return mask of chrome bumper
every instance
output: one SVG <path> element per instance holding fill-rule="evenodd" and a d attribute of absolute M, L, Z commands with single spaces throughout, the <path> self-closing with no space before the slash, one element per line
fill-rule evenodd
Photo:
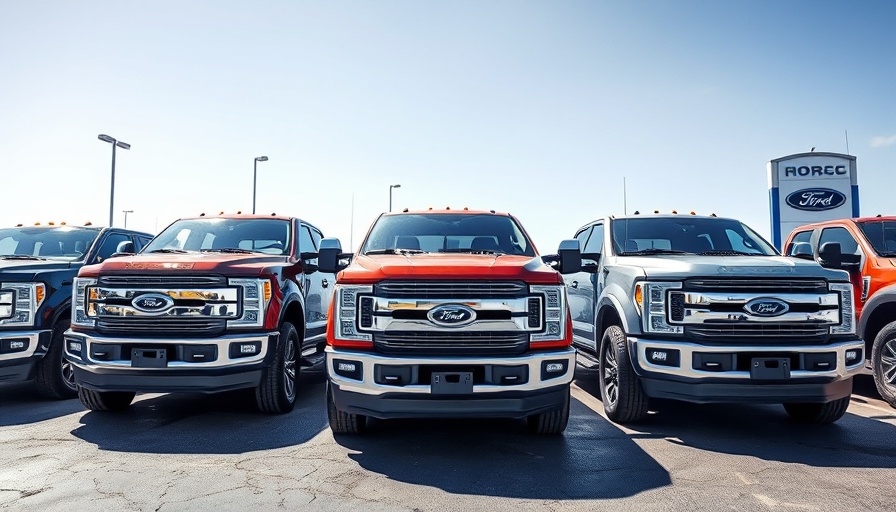
<path fill-rule="evenodd" d="M 479 366 L 528 366 L 528 381 L 521 384 L 473 384 L 473 394 L 481 397 L 488 394 L 516 391 L 531 392 L 568 384 L 572 381 L 576 363 L 576 350 L 571 348 L 547 352 L 541 352 L 511 357 L 394 357 L 373 353 L 335 349 L 329 345 L 326 349 L 327 370 L 330 381 L 342 391 L 376 396 L 391 393 L 430 395 L 433 387 L 429 384 L 392 385 L 376 383 L 375 378 L 376 365 L 401 366 Z M 362 364 L 362 374 L 360 380 L 338 375 L 334 366 L 334 359 Z M 564 362 L 564 371 L 551 374 L 549 378 L 542 378 L 542 364 L 549 362 Z"/>
<path fill-rule="evenodd" d="M 636 353 L 637 359 L 635 368 L 650 373 L 652 377 L 661 377 L 665 375 L 690 379 L 734 379 L 751 380 L 750 371 L 709 371 L 693 368 L 694 353 L 716 354 L 760 353 L 772 356 L 779 354 L 805 354 L 836 353 L 836 365 L 834 369 L 825 371 L 794 370 L 790 372 L 790 379 L 820 379 L 843 380 L 864 372 L 865 355 L 863 339 L 826 345 L 744 345 L 712 346 L 679 341 L 647 339 L 627 337 L 631 355 Z M 674 350 L 679 352 L 679 367 L 656 364 L 650 361 L 647 355 L 648 349 Z M 846 351 L 860 349 L 859 357 L 847 364 Z"/>
<path fill-rule="evenodd" d="M 45 347 L 40 347 L 40 339 L 43 335 L 49 342 L 50 330 L 40 330 L 36 331 L 4 331 L 0 332 L 0 343 L 2 343 L 2 351 L 0 351 L 0 362 L 29 358 L 33 356 L 38 352 L 45 353 L 48 347 L 49 343 Z"/>

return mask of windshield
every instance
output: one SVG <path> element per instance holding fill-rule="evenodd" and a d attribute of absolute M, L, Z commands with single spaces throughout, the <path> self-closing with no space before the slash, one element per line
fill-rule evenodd
<path fill-rule="evenodd" d="M 209 218 L 182 220 L 176 221 L 157 236 L 144 248 L 142 252 L 187 252 L 191 251 L 247 253 L 254 252 L 277 255 L 289 254 L 291 241 L 290 221 L 281 219 L 241 219 Z"/>
<path fill-rule="evenodd" d="M 99 232 L 97 229 L 61 226 L 59 227 L 25 227 L 0 229 L 0 259 L 20 258 L 25 259 L 49 259 L 71 261 L 77 261 L 83 259 L 88 252 Z"/>
<path fill-rule="evenodd" d="M 534 248 L 512 217 L 492 214 L 439 214 L 406 214 L 381 216 L 374 225 L 361 250 L 365 254 L 379 253 L 456 252 L 535 256 Z"/>
<path fill-rule="evenodd" d="M 859 227 L 874 250 L 880 256 L 885 257 L 896 256 L 896 221 L 869 221 L 857 223 Z"/>
<path fill-rule="evenodd" d="M 613 241 L 616 252 L 621 255 L 637 255 L 663 253 L 668 254 L 679 253 L 709 255 L 778 255 L 777 251 L 746 225 L 732 219 L 688 217 L 683 216 L 680 218 L 652 217 L 613 220 Z"/>

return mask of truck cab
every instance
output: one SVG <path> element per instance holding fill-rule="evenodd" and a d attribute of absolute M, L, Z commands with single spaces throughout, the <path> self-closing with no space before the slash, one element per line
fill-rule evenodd
<path fill-rule="evenodd" d="M 536 433 L 559 434 L 566 428 L 569 412 L 569 389 L 575 366 L 565 288 L 559 273 L 545 263 L 518 221 L 509 214 L 486 211 L 429 210 L 382 214 L 374 223 L 356 255 L 342 254 L 339 240 L 324 240 L 320 255 L 321 268 L 339 271 L 327 329 L 328 415 L 331 429 L 337 434 L 362 433 L 369 417 L 382 419 L 412 417 L 501 417 L 526 418 L 530 429 Z M 576 270 L 577 247 L 548 259 L 566 270 Z"/>
<path fill-rule="evenodd" d="M 865 353 L 874 376 L 876 386 L 881 395 L 891 406 L 896 407 L 896 217 L 877 216 L 834 220 L 801 226 L 791 232 L 783 247 L 787 256 L 814 261 L 825 267 L 847 271 L 854 288 L 853 300 L 858 318 L 858 332 L 865 341 Z"/>
<path fill-rule="evenodd" d="M 258 409 L 270 413 L 288 413 L 295 405 L 299 367 L 322 361 L 327 317 L 335 276 L 317 270 L 318 246 L 323 234 L 313 225 L 296 217 L 234 214 L 180 219 L 166 228 L 138 254 L 107 260 L 97 265 L 83 267 L 75 281 L 71 328 L 65 334 L 65 357 L 72 364 L 81 402 L 92 411 L 120 410 L 129 406 L 136 392 L 214 392 L 253 387 Z"/>
<path fill-rule="evenodd" d="M 50 223 L 0 229 L 0 382 L 33 380 L 40 394 L 48 398 L 61 399 L 74 397 L 77 393 L 71 366 L 63 359 L 63 334 L 69 328 L 73 280 L 82 266 L 99 263 L 116 254 L 123 245 L 138 249 L 149 242 L 153 235 L 136 231 L 87 225 L 80 226 Z"/>

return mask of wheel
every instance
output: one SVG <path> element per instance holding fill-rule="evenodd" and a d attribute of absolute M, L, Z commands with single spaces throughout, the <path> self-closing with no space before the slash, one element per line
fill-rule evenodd
<path fill-rule="evenodd" d="M 567 387 L 564 403 L 561 409 L 551 411 L 529 416 L 527 418 L 528 427 L 530 432 L 536 434 L 541 434 L 556 435 L 561 434 L 565 431 L 568 422 L 570 405 L 570 392 Z"/>
<path fill-rule="evenodd" d="M 44 397 L 54 399 L 68 399 L 78 396 L 78 389 L 75 383 L 72 364 L 64 358 L 64 332 L 69 328 L 69 320 L 60 321 L 54 328 L 48 352 L 36 365 L 36 375 L 35 382 L 38 392 Z"/>
<path fill-rule="evenodd" d="M 892 407 L 896 408 L 896 322 L 891 322 L 882 329 L 875 338 L 873 344 L 871 358 L 875 383 L 879 393 Z"/>
<path fill-rule="evenodd" d="M 786 411 L 794 420 L 804 423 L 823 424 L 833 423 L 841 418 L 845 414 L 851 398 L 848 396 L 843 398 L 829 402 L 823 403 L 787 403 L 783 404 Z"/>
<path fill-rule="evenodd" d="M 284 414 L 293 410 L 296 399 L 297 376 L 299 368 L 297 361 L 298 347 L 301 342 L 296 328 L 290 322 L 284 322 L 281 327 L 275 356 L 272 365 L 263 372 L 261 383 L 256 389 L 256 400 L 258 409 L 262 412 L 276 414 Z"/>
<path fill-rule="evenodd" d="M 362 415 L 354 414 L 338 410 L 335 404 L 332 391 L 332 384 L 327 382 L 327 409 L 329 426 L 334 434 L 354 434 L 352 435 L 362 434 L 366 429 L 367 417 Z"/>
<path fill-rule="evenodd" d="M 120 411 L 129 407 L 133 400 L 136 393 L 132 392 L 102 392 L 90 390 L 79 386 L 78 391 L 78 396 L 82 404 L 91 411 Z"/>
<path fill-rule="evenodd" d="M 648 412 L 648 399 L 631 364 L 626 338 L 621 328 L 614 325 L 607 328 L 601 340 L 599 356 L 600 389 L 605 411 L 609 419 L 618 423 L 631 423 L 639 421 L 645 418 Z"/>

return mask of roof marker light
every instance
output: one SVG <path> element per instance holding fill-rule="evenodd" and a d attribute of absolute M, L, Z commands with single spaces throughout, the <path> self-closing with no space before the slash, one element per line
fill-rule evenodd
<path fill-rule="evenodd" d="M 205 213 L 203 212 L 198 216 L 203 217 L 205 216 Z"/>
<path fill-rule="evenodd" d="M 88 222 L 85 222 L 84 226 L 92 226 L 92 222 L 90 221 L 86 221 Z"/>
<path fill-rule="evenodd" d="M 659 210 L 654 210 L 655 215 L 656 214 L 659 214 L 660 213 Z"/>
<path fill-rule="evenodd" d="M 710 217 L 716 217 L 718 216 L 714 213 L 712 213 L 711 212 Z"/>
<path fill-rule="evenodd" d="M 224 213 L 224 211 L 221 211 L 220 210 L 219 215 L 223 215 Z"/>
<path fill-rule="evenodd" d="M 408 208 L 405 208 L 401 211 L 405 213 L 409 212 L 409 209 Z"/>
<path fill-rule="evenodd" d="M 672 214 L 676 214 L 678 213 L 677 210 L 672 210 L 671 212 Z"/>
<path fill-rule="evenodd" d="M 15 226 L 16 227 L 23 227 L 23 224 L 20 223 Z"/>
<path fill-rule="evenodd" d="M 695 211 L 691 211 L 690 214 L 691 215 L 696 215 Z"/>
<path fill-rule="evenodd" d="M 446 206 L 446 211 L 449 211 L 450 210 L 450 206 Z"/>
<path fill-rule="evenodd" d="M 236 212 L 238 215 L 242 214 L 241 210 L 239 210 Z"/>
<path fill-rule="evenodd" d="M 494 210 L 490 210 L 489 209 L 490 213 L 494 214 L 497 212 Z"/>
<path fill-rule="evenodd" d="M 39 226 L 42 224 L 39 222 L 35 222 L 34 224 L 35 226 Z"/>
<path fill-rule="evenodd" d="M 55 226 L 55 223 L 52 221 L 51 221 L 47 223 L 49 227 L 50 226 Z"/>
<path fill-rule="evenodd" d="M 636 210 L 634 213 L 634 215 L 639 215 L 640 213 L 640 212 Z"/>

